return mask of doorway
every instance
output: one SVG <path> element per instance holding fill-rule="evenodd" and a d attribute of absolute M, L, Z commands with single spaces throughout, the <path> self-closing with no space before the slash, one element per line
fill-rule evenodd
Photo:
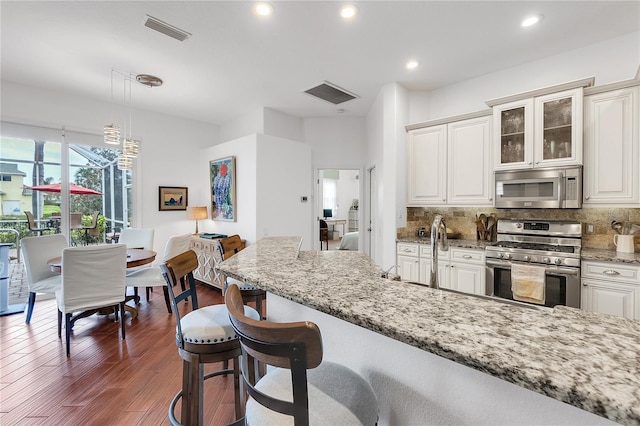
<path fill-rule="evenodd" d="M 329 250 L 339 249 L 360 250 L 362 245 L 360 232 L 360 211 L 361 190 L 360 169 L 317 169 L 317 191 L 316 204 L 314 212 L 316 227 L 314 234 L 319 238 L 315 238 L 314 249 L 319 250 L 323 247 L 320 243 L 320 220 L 324 220 L 328 226 Z"/>

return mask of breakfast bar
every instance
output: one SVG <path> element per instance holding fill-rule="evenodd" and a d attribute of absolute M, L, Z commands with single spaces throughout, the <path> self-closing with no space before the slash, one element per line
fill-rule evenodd
<path fill-rule="evenodd" d="M 217 266 L 226 275 L 249 283 L 268 291 L 268 319 L 275 321 L 311 320 L 317 323 L 322 331 L 326 359 L 338 361 L 354 369 L 370 381 L 379 399 L 381 424 L 608 424 L 612 422 L 631 425 L 640 423 L 640 322 L 563 307 L 531 309 L 382 278 L 382 271 L 365 253 L 349 251 L 300 251 L 301 238 L 296 237 L 266 237 Z"/>

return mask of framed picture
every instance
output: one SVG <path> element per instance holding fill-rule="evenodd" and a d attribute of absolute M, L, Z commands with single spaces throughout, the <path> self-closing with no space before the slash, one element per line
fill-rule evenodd
<path fill-rule="evenodd" d="M 212 220 L 236 221 L 237 215 L 237 210 L 235 188 L 236 181 L 235 158 L 233 156 L 211 161 L 210 162 L 211 207 Z"/>
<path fill-rule="evenodd" d="M 188 202 L 188 187 L 171 187 L 159 186 L 159 211 L 186 210 Z"/>

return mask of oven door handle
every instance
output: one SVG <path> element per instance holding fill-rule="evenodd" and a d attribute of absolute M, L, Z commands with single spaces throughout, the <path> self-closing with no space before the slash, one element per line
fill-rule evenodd
<path fill-rule="evenodd" d="M 548 274 L 577 275 L 575 276 L 579 275 L 579 268 L 568 268 L 556 266 L 552 266 L 550 267 L 545 267 L 545 273 Z M 499 267 L 505 269 L 511 269 L 511 264 L 515 263 L 529 265 L 528 263 L 507 261 L 500 261 L 486 259 L 486 267 Z"/>

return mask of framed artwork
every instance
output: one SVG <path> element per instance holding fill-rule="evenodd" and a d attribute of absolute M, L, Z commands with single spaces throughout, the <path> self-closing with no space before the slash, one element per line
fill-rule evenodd
<path fill-rule="evenodd" d="M 159 186 L 159 211 L 186 210 L 188 202 L 188 187 L 171 187 Z"/>
<path fill-rule="evenodd" d="M 232 156 L 216 160 L 210 161 L 211 208 L 212 220 L 236 221 L 237 215 L 237 210 L 235 188 L 236 181 L 235 158 L 236 157 Z"/>

